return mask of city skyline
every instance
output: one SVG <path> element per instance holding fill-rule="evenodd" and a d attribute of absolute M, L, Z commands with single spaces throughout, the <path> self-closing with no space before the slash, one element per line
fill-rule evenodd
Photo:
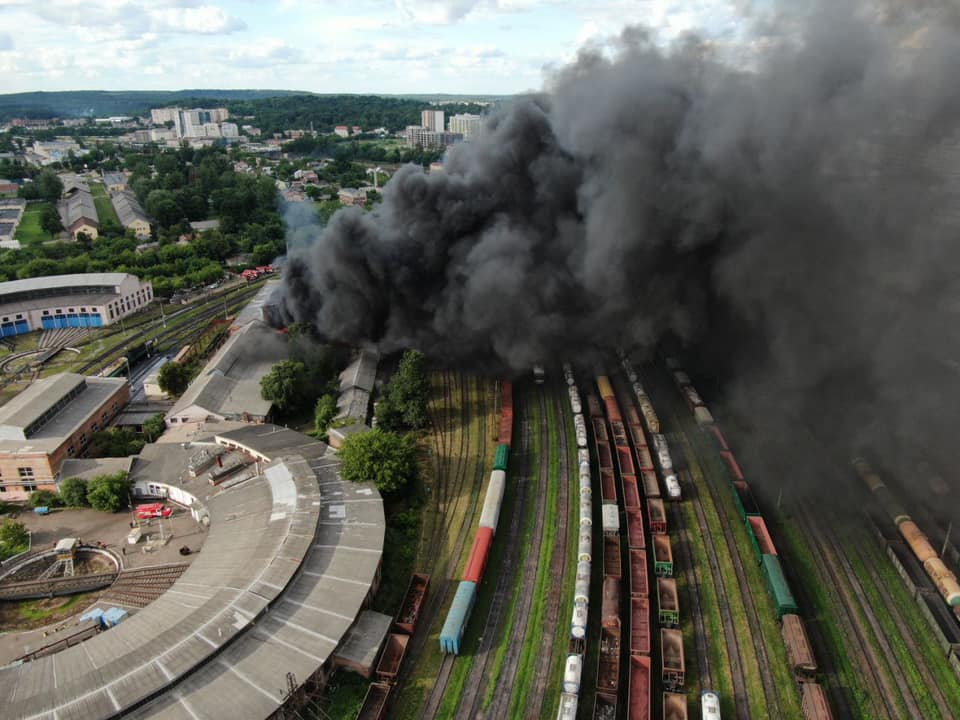
<path fill-rule="evenodd" d="M 0 0 L 0 93 L 93 89 L 114 90 L 173 90 L 185 88 L 272 88 L 327 93 L 432 93 L 509 94 L 540 88 L 549 69 L 571 61 L 583 46 L 608 40 L 630 25 L 643 24 L 665 41 L 697 28 L 717 44 L 736 42 L 743 35 L 744 3 L 733 0 L 668 0 L 585 2 L 578 0 L 435 0 L 426 2 L 361 0 L 344 10 L 326 1 L 283 0 L 275 4 L 257 4 L 249 1 L 135 0 L 55 0 L 41 4 L 20 0 Z"/>

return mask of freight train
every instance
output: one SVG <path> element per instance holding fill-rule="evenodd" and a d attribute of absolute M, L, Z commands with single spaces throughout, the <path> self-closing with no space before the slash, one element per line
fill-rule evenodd
<path fill-rule="evenodd" d="M 797 605 L 785 575 L 771 535 L 754 499 L 748 483 L 730 447 L 700 395 L 694 387 L 690 378 L 675 359 L 667 357 L 665 361 L 674 383 L 684 399 L 695 420 L 702 430 L 711 437 L 728 471 L 732 498 L 743 523 L 779 619 L 789 662 L 800 689 L 802 711 L 806 720 L 832 720 L 832 713 L 822 686 L 816 683 L 817 664 Z M 703 716 L 708 718 L 706 705 L 702 705 Z M 716 711 L 719 718 L 719 697 Z M 703 704 L 706 700 L 705 693 L 701 700 Z"/>
<path fill-rule="evenodd" d="M 872 493 L 880 506 L 896 527 L 946 603 L 952 608 L 960 607 L 960 586 L 954 573 L 949 570 L 924 533 L 897 502 L 878 474 L 873 469 L 867 461 L 862 458 L 855 458 L 852 463 L 858 475 Z"/>
<path fill-rule="evenodd" d="M 483 578 L 497 526 L 505 490 L 510 448 L 512 443 L 513 416 L 514 412 L 512 386 L 509 381 L 501 381 L 501 407 L 498 440 L 493 467 L 482 507 L 480 519 L 468 560 L 440 635 L 440 646 L 443 653 L 460 654 L 462 639 L 475 602 L 479 585 Z"/>

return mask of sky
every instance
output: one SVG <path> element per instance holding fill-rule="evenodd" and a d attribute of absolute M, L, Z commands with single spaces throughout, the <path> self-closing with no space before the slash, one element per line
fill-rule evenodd
<path fill-rule="evenodd" d="M 354 0 L 348 3 L 325 0 L 150 0 L 0 0 L 0 93 L 45 90 L 171 90 L 189 88 L 255 88 L 288 89 L 327 93 L 429 93 L 508 94 L 542 88 L 545 69 L 570 61 L 585 43 L 601 43 L 630 24 L 643 23 L 666 41 L 698 27 L 717 43 L 731 42 L 743 33 L 743 15 L 756 0 L 407 0 Z"/>

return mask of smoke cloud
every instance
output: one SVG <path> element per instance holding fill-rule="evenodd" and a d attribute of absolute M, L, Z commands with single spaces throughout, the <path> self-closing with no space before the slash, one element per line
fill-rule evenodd
<path fill-rule="evenodd" d="M 411 345 L 448 362 L 523 370 L 536 361 L 590 360 L 618 345 L 649 353 L 663 338 L 675 338 L 722 381 L 734 406 L 760 417 L 799 417 L 844 432 L 852 444 L 866 437 L 947 449 L 959 412 L 946 401 L 960 379 L 960 258 L 956 136 L 960 114 L 960 39 L 952 28 L 957 14 L 942 3 L 874 4 L 831 2 L 785 24 L 791 34 L 757 38 L 748 70 L 725 64 L 723 48 L 692 36 L 663 49 L 642 29 L 629 29 L 611 46 L 581 52 L 574 63 L 551 74 L 541 94 L 517 100 L 491 120 L 483 138 L 448 151 L 444 172 L 426 175 L 417 167 L 402 168 L 384 188 L 382 204 L 369 213 L 351 207 L 338 212 L 307 252 L 290 258 L 280 302 L 286 319 L 312 322 L 328 338 L 351 343 L 374 343 L 386 352 Z"/>

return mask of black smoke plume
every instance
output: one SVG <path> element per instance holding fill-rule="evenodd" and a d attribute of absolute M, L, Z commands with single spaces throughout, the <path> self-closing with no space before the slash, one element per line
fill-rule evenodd
<path fill-rule="evenodd" d="M 370 213 L 349 207 L 337 213 L 307 253 L 291 258 L 285 277 L 282 307 L 288 319 L 313 322 L 325 336 L 350 343 L 373 343 L 386 351 L 412 345 L 441 360 L 524 370 L 537 360 L 589 359 L 617 345 L 648 352 L 667 336 L 676 338 L 727 387 L 733 404 L 761 418 L 797 418 L 846 435 L 845 442 L 887 441 L 947 451 L 956 425 L 960 368 L 960 247 L 956 137 L 960 115 L 960 46 L 955 13 L 942 3 L 829 3 L 766 27 L 736 67 L 723 60 L 730 53 L 694 36 L 662 49 L 643 29 L 628 29 L 612 47 L 583 51 L 572 65 L 552 73 L 542 94 L 517 100 L 490 121 L 484 137 L 448 152 L 443 173 L 426 175 L 417 167 L 404 168 L 384 187 L 382 204 Z"/>

